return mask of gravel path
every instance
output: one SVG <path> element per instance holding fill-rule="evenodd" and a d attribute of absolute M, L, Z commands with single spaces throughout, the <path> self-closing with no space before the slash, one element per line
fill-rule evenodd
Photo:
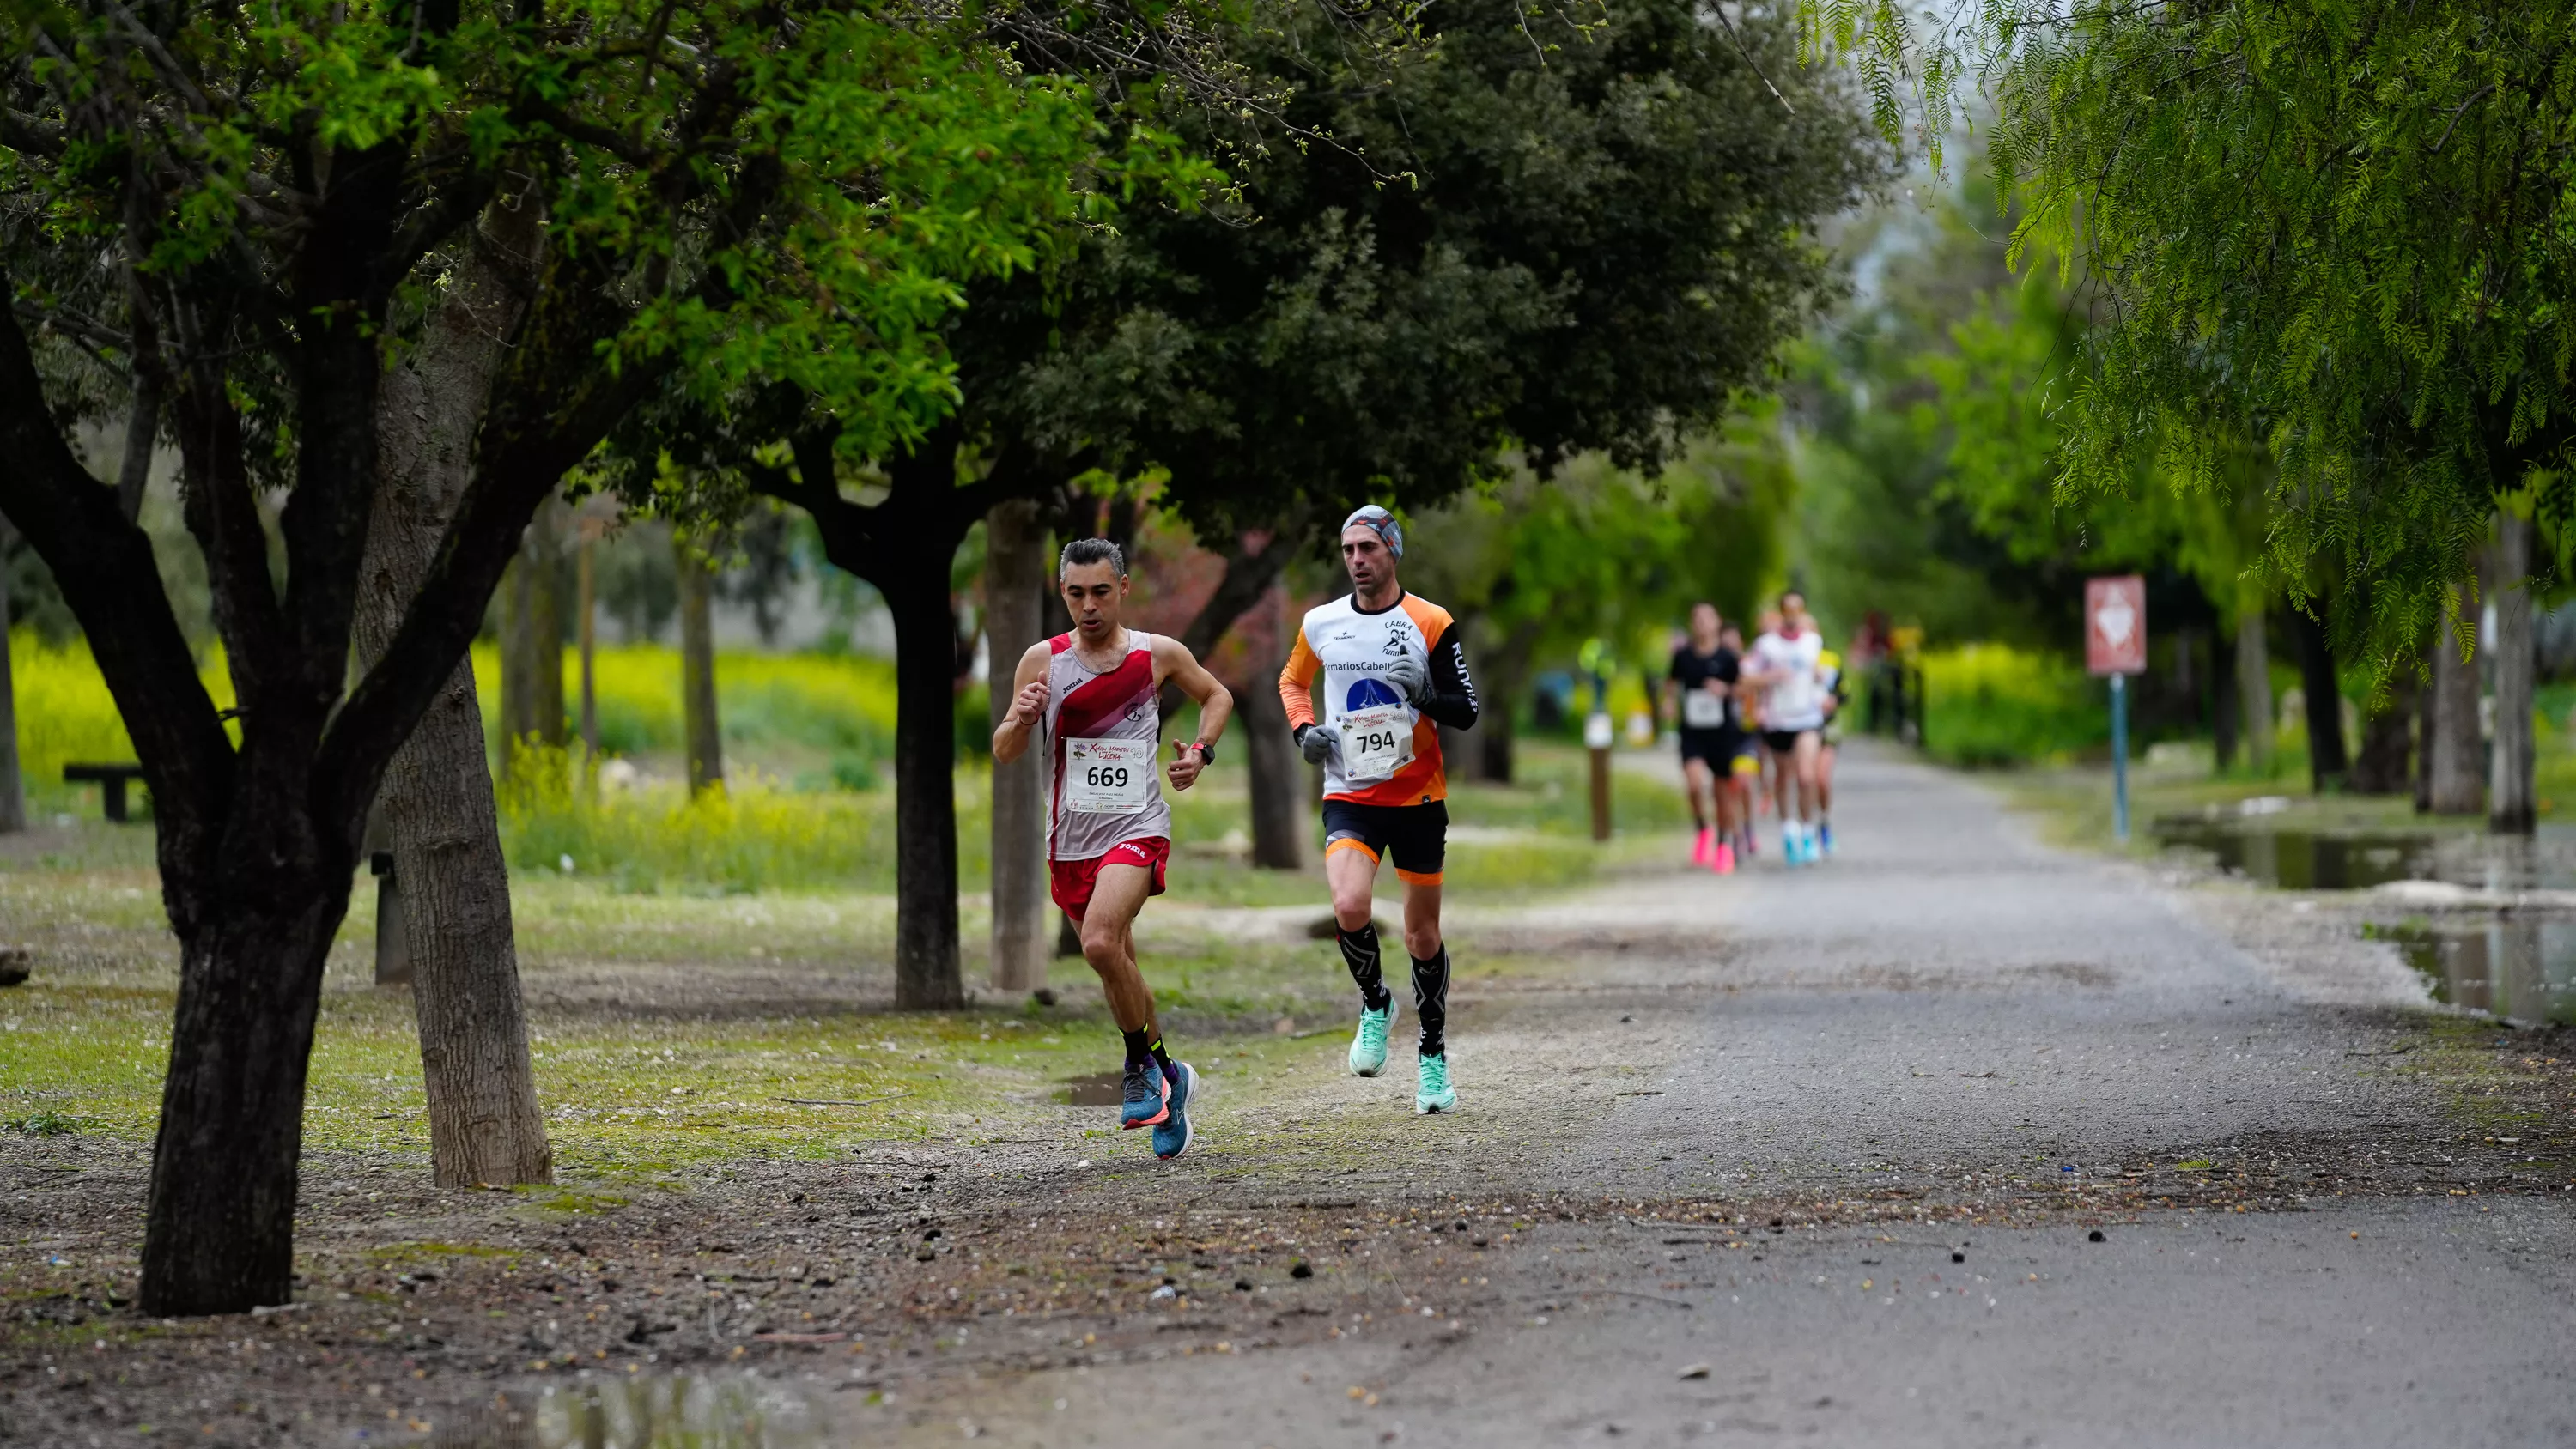
<path fill-rule="evenodd" d="M 859 1420 L 943 1443 L 969 1430 L 1008 1444 L 1552 1444 L 1590 1441 L 1961 1445 L 2546 1444 L 2576 1443 L 2576 1391 L 2564 1350 L 2576 1321 L 2576 1225 L 2564 1165 L 2479 1133 L 2444 1074 L 2415 1068 L 2447 1052 L 2411 975 L 2327 910 L 2313 931 L 2281 920 L 2316 908 L 2226 888 L 2177 889 L 2147 870 L 2042 850 L 1969 781 L 1857 751 L 1840 779 L 1842 856 L 1821 870 L 1636 878 L 1565 904 L 1461 919 L 1461 951 L 1544 956 L 1549 968 L 1466 989 L 1453 1040 L 1468 1115 L 1421 1125 L 1337 1179 L 1358 1208 L 1419 1241 L 1448 1201 L 1520 1200 L 1566 1206 L 1565 1220 L 1474 1251 L 1473 1283 L 1402 1256 L 1400 1312 L 1334 1317 L 1340 1337 L 1165 1359 L 1144 1372 L 1088 1364 L 951 1381 Z M 1310 1190 L 1250 1171 L 1185 1199 L 1210 1213 Z M 1387 1082 L 1328 1086 L 1370 1141 L 1389 1127 Z"/>
<path fill-rule="evenodd" d="M 2441 1015 L 2348 899 L 2298 897 L 2043 849 L 1974 782 L 1855 746 L 1840 778 L 1842 857 L 1812 871 L 1638 872 L 1568 901 L 1456 913 L 1451 1049 L 1465 1112 L 1415 1119 L 1409 1034 L 1380 1080 L 1345 1075 L 1335 1030 L 1253 1069 L 1209 1057 L 1204 1146 L 1166 1165 L 1074 1109 L 997 1102 L 975 1132 L 794 1160 L 753 1159 L 585 1205 L 428 1190 L 413 1163 L 309 1160 L 299 1244 L 310 1278 L 290 1313 L 159 1326 L 68 1281 L 131 1254 L 145 1168 L 141 1144 L 21 1143 L 1 1215 L 20 1282 L 27 1352 L 0 1353 L 0 1441 L 157 1444 L 156 1423 L 204 1444 L 398 1442 L 519 1449 L 647 1443 L 578 1422 L 732 1403 L 704 1442 L 1180 1446 L 1699 1444 L 2184 1446 L 2576 1444 L 2576 1039 Z M 1149 932 L 1293 940 L 1314 909 L 1148 913 Z"/>

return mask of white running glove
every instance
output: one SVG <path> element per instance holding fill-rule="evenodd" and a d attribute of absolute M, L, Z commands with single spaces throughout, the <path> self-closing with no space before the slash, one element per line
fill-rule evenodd
<path fill-rule="evenodd" d="M 1298 741 L 1304 759 L 1311 764 L 1323 764 L 1337 752 L 1340 741 L 1338 731 L 1327 725 L 1317 724 L 1309 727 Z"/>

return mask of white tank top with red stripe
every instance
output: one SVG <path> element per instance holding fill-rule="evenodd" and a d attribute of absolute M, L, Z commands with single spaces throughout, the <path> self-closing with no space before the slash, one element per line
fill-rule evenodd
<path fill-rule="evenodd" d="M 1045 735 L 1050 771 L 1049 860 L 1076 861 L 1097 858 L 1125 841 L 1170 835 L 1170 813 L 1159 789 L 1159 710 L 1148 633 L 1127 630 L 1127 653 L 1116 667 L 1097 674 L 1080 662 L 1071 633 L 1051 638 Z"/>

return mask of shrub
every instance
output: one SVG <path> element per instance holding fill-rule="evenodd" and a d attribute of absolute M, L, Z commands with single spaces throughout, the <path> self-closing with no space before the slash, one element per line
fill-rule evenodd
<path fill-rule="evenodd" d="M 2107 743 L 2110 725 L 2102 685 L 2065 657 L 1992 643 L 1977 643 L 1925 653 L 1921 660 L 1925 684 L 1925 738 L 1931 754 L 1965 766 L 1988 766 L 2060 760 Z"/>

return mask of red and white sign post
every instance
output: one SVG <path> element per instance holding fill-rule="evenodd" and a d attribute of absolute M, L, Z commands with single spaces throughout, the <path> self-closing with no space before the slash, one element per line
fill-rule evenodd
<path fill-rule="evenodd" d="M 2089 673 L 2108 677 L 2111 691 L 2111 723 L 2114 782 L 2114 822 L 2116 838 L 2125 843 L 2130 837 L 2126 773 L 2127 742 L 2126 677 L 2145 673 L 2147 664 L 2144 580 L 2136 575 L 2095 577 L 2087 580 L 2085 606 L 2087 663 Z"/>

